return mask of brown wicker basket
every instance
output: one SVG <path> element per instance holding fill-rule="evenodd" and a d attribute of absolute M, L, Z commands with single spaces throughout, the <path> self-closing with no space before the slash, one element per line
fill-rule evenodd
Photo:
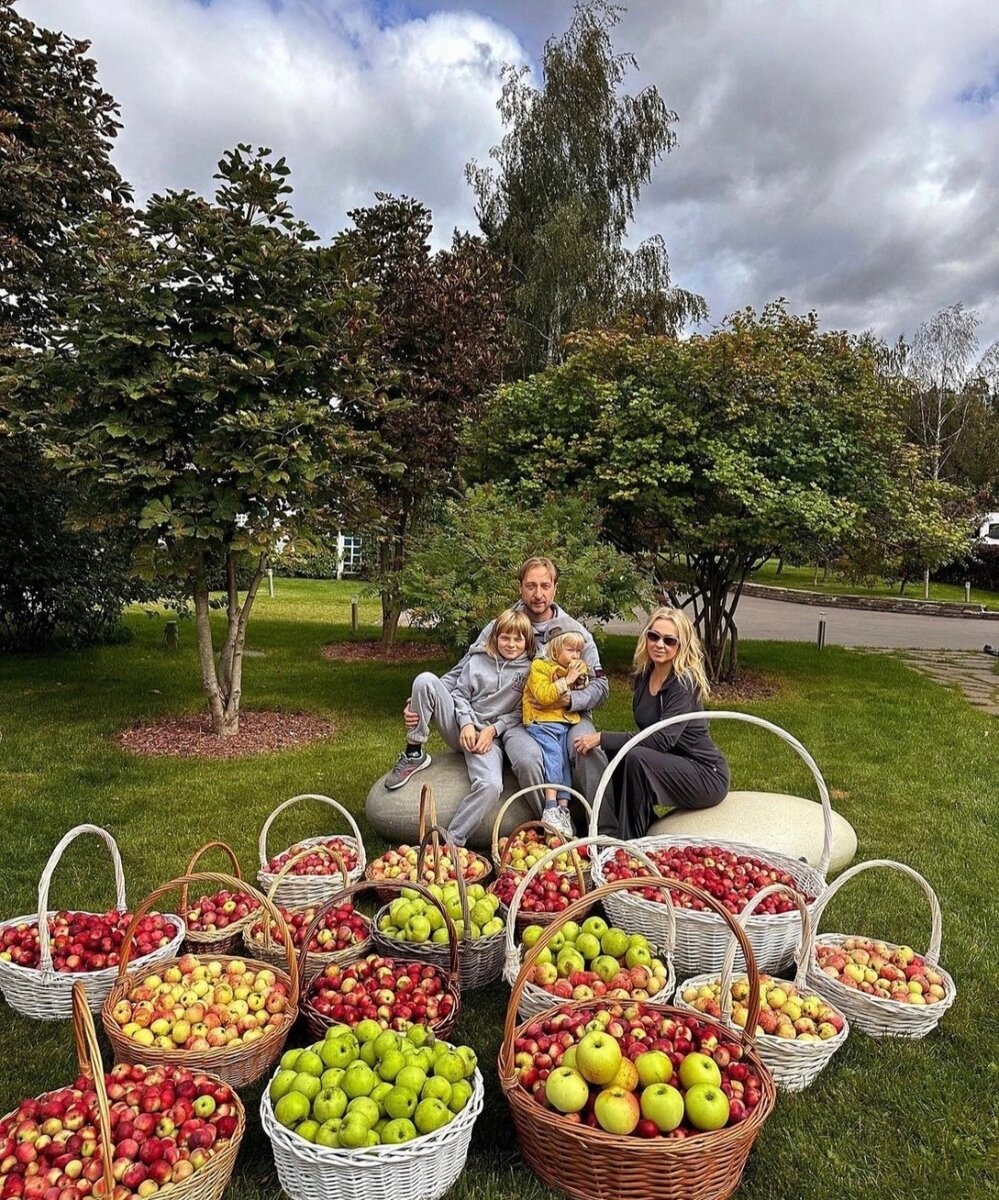
<path fill-rule="evenodd" d="M 285 983 L 289 989 L 284 1021 L 267 1029 L 263 1037 L 247 1045 L 225 1046 L 201 1050 L 140 1045 L 124 1034 L 112 1015 L 114 1007 L 141 980 L 152 974 L 160 974 L 181 960 L 175 959 L 158 963 L 153 971 L 146 968 L 139 972 L 126 973 L 128 954 L 136 925 L 146 910 L 160 897 L 185 884 L 215 883 L 228 888 L 240 886 L 235 878 L 223 874 L 204 872 L 178 878 L 156 889 L 139 906 L 124 939 L 119 977 L 108 996 L 102 1009 L 102 1022 L 117 1061 L 153 1065 L 186 1066 L 214 1073 L 235 1088 L 253 1083 L 267 1073 L 280 1056 L 298 1011 L 299 987 L 294 948 L 286 925 L 278 909 L 264 896 L 260 895 L 261 905 L 277 923 L 285 949 L 288 971 L 278 970 L 265 963 L 246 960 L 248 967 L 273 970 L 277 978 Z M 208 955 L 220 961 L 241 961 L 237 956 Z"/>
<path fill-rule="evenodd" d="M 110 1103 L 107 1093 L 104 1066 L 94 1024 L 83 984 L 77 981 L 72 992 L 72 1025 L 77 1059 L 81 1074 L 92 1081 L 97 1099 L 100 1136 L 95 1153 L 99 1156 L 104 1169 L 102 1180 L 105 1197 L 110 1197 L 116 1188 L 111 1165 L 113 1141 L 111 1128 Z M 245 1108 L 237 1095 L 232 1100 L 237 1114 L 236 1128 L 228 1144 L 211 1154 L 209 1161 L 186 1180 L 166 1185 L 174 1200 L 219 1200 L 230 1180 L 245 1130 Z M 45 1101 L 52 1093 L 45 1093 L 39 1100 Z"/>
<path fill-rule="evenodd" d="M 213 933 L 205 931 L 192 930 L 188 923 L 188 914 L 190 907 L 188 886 L 181 888 L 181 897 L 179 914 L 185 922 L 186 932 L 182 948 L 184 952 L 215 954 L 225 954 L 234 952 L 241 943 L 243 932 L 254 918 L 256 910 L 252 911 L 238 921 L 227 926 L 225 933 Z M 229 859 L 232 876 L 242 884 L 243 878 L 236 854 L 228 844 L 220 841 L 208 841 L 191 856 L 183 874 L 190 876 L 195 872 L 199 860 L 211 850 L 219 850 Z"/>
<path fill-rule="evenodd" d="M 263 922 L 260 934 L 251 933 L 253 922 L 244 927 L 242 938 L 245 949 L 261 961 L 280 967 L 286 961 L 283 948 L 273 941 L 270 934 L 270 922 Z M 369 932 L 362 941 L 340 950 L 328 951 L 311 951 L 307 983 L 331 962 L 347 962 L 365 954 L 372 944 L 371 920 L 364 917 Z M 350 885 L 349 873 L 342 857 L 337 851 L 327 846 L 307 847 L 291 858 L 274 878 L 266 897 L 273 902 L 284 874 L 289 871 L 300 857 L 314 853 L 325 854 L 339 865 L 343 889 Z M 315 911 L 316 904 L 297 909 L 284 908 L 288 913 Z M 296 968 L 300 953 L 296 946 Z"/>
<path fill-rule="evenodd" d="M 462 988 L 469 990 L 484 986 L 498 978 L 502 970 L 504 958 L 504 931 L 473 939 L 470 932 L 470 912 L 465 881 L 459 874 L 456 879 L 462 914 L 463 932 L 457 941 L 460 979 Z M 453 925 L 447 922 L 444 927 L 449 931 L 449 942 L 412 943 L 386 935 L 380 928 L 380 922 L 387 912 L 387 904 L 376 913 L 373 923 L 373 938 L 378 949 L 395 958 L 405 958 L 433 964 L 444 970 L 450 963 L 450 938 L 456 936 Z M 417 875 L 421 876 L 426 850 L 435 832 L 454 857 L 454 849 L 445 832 L 433 826 L 425 835 L 422 841 L 417 866 Z"/>
<path fill-rule="evenodd" d="M 439 906 L 449 931 L 448 950 L 448 966 L 446 971 L 432 964 L 425 964 L 433 967 L 441 977 L 445 991 L 453 997 L 453 1009 L 447 1017 L 429 1026 L 439 1038 L 446 1039 L 456 1025 L 461 1005 L 461 987 L 458 960 L 458 941 L 453 923 L 443 906 L 422 883 L 407 881 L 388 881 L 384 886 L 397 894 L 408 887 Z M 301 998 L 300 1006 L 312 1036 L 320 1039 L 334 1022 L 314 1008 L 310 998 L 321 975 L 314 975 L 307 987 L 303 982 L 308 972 L 309 951 L 305 948 L 299 958 L 299 970 Z M 368 891 L 377 892 L 381 890 L 366 880 L 351 884 L 319 908 L 305 935 L 306 948 L 326 912 L 345 900 Z M 351 959 L 350 963 L 359 961 L 364 957 L 359 955 Z M 407 954 L 406 961 L 419 961 Z"/>
<path fill-rule="evenodd" d="M 513 876 L 518 883 L 535 878 L 542 867 L 556 858 L 560 853 L 565 852 L 567 843 L 563 840 L 558 846 L 551 846 L 535 864 L 523 871 L 512 868 L 507 860 L 513 838 L 519 833 L 528 829 L 540 826 L 547 829 L 540 820 L 522 823 L 511 835 L 503 849 L 496 867 L 497 877 L 488 889 L 495 894 L 500 880 L 505 875 Z M 561 912 L 529 911 L 525 913 L 518 904 L 515 915 L 515 931 L 518 936 L 531 924 L 546 925 L 560 917 Z M 569 853 L 581 895 L 585 895 L 589 889 L 589 872 L 577 850 L 571 849 Z M 510 905 L 501 903 L 501 912 L 505 919 L 508 915 Z"/>
<path fill-rule="evenodd" d="M 437 830 L 436 806 L 431 785 L 425 783 L 421 789 L 419 808 L 418 844 L 422 844 L 428 832 Z M 379 858 L 367 865 L 364 874 L 365 879 L 375 884 L 375 896 L 380 903 L 384 903 L 392 899 L 397 893 L 391 885 L 399 883 L 405 884 L 414 880 L 411 876 L 386 879 L 378 877 L 373 873 Z M 481 864 L 482 872 L 473 882 L 485 882 L 491 873 L 491 865 L 485 857 L 469 850 L 465 850 L 471 860 Z M 433 838 L 435 873 L 435 882 L 442 884 L 450 880 L 441 874 L 438 864 L 440 859 L 440 834 L 434 831 Z"/>
<path fill-rule="evenodd" d="M 522 1153 L 529 1166 L 546 1184 L 581 1200 L 647 1200 L 651 1196 L 677 1196 L 689 1200 L 724 1200 L 738 1189 L 752 1145 L 775 1104 L 776 1090 L 769 1072 L 759 1057 L 754 1039 L 747 1034 L 736 1035 L 708 1017 L 697 1017 L 703 1024 L 713 1026 L 724 1040 L 736 1039 L 762 1082 L 760 1102 L 741 1123 L 710 1133 L 682 1139 L 622 1137 L 582 1124 L 573 1124 L 554 1111 L 541 1107 L 520 1084 L 514 1061 L 514 1041 L 528 1025 L 561 1011 L 594 1007 L 594 1001 L 567 1001 L 517 1027 L 517 1011 L 521 995 L 538 955 L 557 932 L 559 921 L 547 927 L 526 957 L 509 999 L 498 1065 L 500 1083 L 509 1104 Z M 717 901 L 689 885 L 657 876 L 612 881 L 595 890 L 593 900 L 601 900 L 617 891 L 657 885 L 683 891 L 704 901 L 725 920 L 738 940 L 748 966 L 751 999 L 748 1025 L 755 1029 L 759 1008 L 759 977 L 751 947 L 745 933 Z M 690 1017 L 677 1008 L 645 1002 L 645 1007 L 670 1018 Z M 562 921 L 577 919 L 585 904 L 581 902 L 560 915 Z"/>
<path fill-rule="evenodd" d="M 568 792 L 571 798 L 576 800 L 584 810 L 588 823 L 592 816 L 592 810 L 584 795 L 572 788 L 566 788 L 563 784 L 555 785 L 542 783 L 527 786 L 515 792 L 505 800 L 498 810 L 493 824 L 491 844 L 492 861 L 498 875 L 503 869 L 520 873 L 529 868 L 519 868 L 511 866 L 508 860 L 505 865 L 501 862 L 502 856 L 499 845 L 502 819 L 508 809 L 515 801 L 532 792 L 539 792 L 557 785 L 559 791 Z M 504 847 L 504 852 L 519 832 L 524 831 L 528 826 L 535 827 L 539 822 L 533 820 L 520 824 L 507 838 Z M 555 832 L 548 826 L 540 823 L 546 834 L 551 834 Z M 589 863 L 584 861 L 583 871 L 589 878 Z"/>

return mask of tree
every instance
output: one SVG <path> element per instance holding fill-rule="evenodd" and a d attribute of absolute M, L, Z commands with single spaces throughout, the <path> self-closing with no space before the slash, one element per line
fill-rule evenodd
<path fill-rule="evenodd" d="M 491 154 L 496 169 L 470 163 L 465 172 L 476 197 L 479 223 L 491 248 L 510 264 L 514 289 L 510 323 L 518 346 L 517 373 L 524 376 L 562 358 L 562 336 L 575 329 L 611 323 L 623 317 L 640 316 L 650 332 L 676 332 L 686 321 L 707 315 L 703 298 L 670 285 L 669 261 L 662 238 L 651 238 L 632 252 L 623 245 L 636 203 L 658 160 L 674 146 L 676 117 L 653 86 L 633 95 L 621 94 L 627 75 L 637 65 L 632 54 L 614 52 L 611 36 L 623 10 L 602 0 L 578 4 L 568 33 L 546 42 L 542 59 L 542 88 L 529 84 L 527 68 L 504 67 L 504 82 L 498 106 L 506 132 Z"/>
<path fill-rule="evenodd" d="M 486 484 L 446 503 L 440 520 L 421 547 L 413 552 L 402 575 L 403 594 L 415 625 L 424 627 L 457 658 L 486 624 L 515 599 L 515 570 L 528 557 L 541 555 L 552 558 L 560 568 L 558 600 L 575 618 L 607 619 L 624 614 L 630 616 L 636 604 L 648 601 L 648 587 L 630 559 L 599 541 L 600 514 L 594 505 L 577 496 L 524 495 Z"/>
<path fill-rule="evenodd" d="M 290 212 L 286 162 L 242 145 L 221 159 L 214 204 L 186 191 L 157 195 L 130 222 L 100 220 L 86 232 L 95 283 L 68 303 L 68 323 L 20 383 L 16 398 L 56 465 L 87 486 L 89 507 L 77 516 L 94 528 L 135 526 L 141 533 L 135 557 L 140 574 L 193 596 L 202 681 L 216 734 L 238 733 L 244 640 L 254 597 L 273 553 L 307 536 L 327 507 L 345 493 L 363 446 L 347 422 L 365 404 L 369 380 L 364 362 L 374 315 L 367 293 L 353 284 L 342 251 L 314 246 L 316 235 Z M 210 620 L 209 571 L 224 563 L 226 633 L 216 665 Z M 254 573 L 241 600 L 236 576 L 247 559 Z"/>
<path fill-rule="evenodd" d="M 398 582 L 410 548 L 425 532 L 429 512 L 457 486 L 457 434 L 480 394 L 498 379 L 503 362 L 506 316 L 504 304 L 505 281 L 502 265 L 480 239 L 455 232 L 451 248 L 432 254 L 428 243 L 433 219 L 425 206 L 409 198 L 377 194 L 378 204 L 349 213 L 354 226 L 337 239 L 356 261 L 359 279 L 379 289 L 376 301 L 380 331 L 372 363 L 376 378 L 375 403 L 361 413 L 360 427 L 377 435 L 385 459 L 371 479 L 371 525 L 364 533 L 378 546 L 374 581 L 382 596 L 382 642 L 392 645 L 402 611 Z"/>
<path fill-rule="evenodd" d="M 737 667 L 736 607 L 748 573 L 789 545 L 839 544 L 862 528 L 870 513 L 886 514 L 911 473 L 901 465 L 905 441 L 892 396 L 870 345 L 842 333 L 819 333 L 816 315 L 793 316 L 778 302 L 758 315 L 748 309 L 731 317 L 714 333 L 685 340 L 605 332 L 578 335 L 571 341 L 576 352 L 562 365 L 501 389 L 470 436 L 470 473 L 518 484 L 528 498 L 552 488 L 559 494 L 589 493 L 605 511 L 604 528 L 613 543 L 655 570 L 660 581 L 682 582 L 704 643 L 712 678 L 731 677 Z"/>

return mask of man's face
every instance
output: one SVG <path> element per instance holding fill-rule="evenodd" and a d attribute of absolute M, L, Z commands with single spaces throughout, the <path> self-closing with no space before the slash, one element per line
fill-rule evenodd
<path fill-rule="evenodd" d="M 525 609 L 530 616 L 537 620 L 544 619 L 551 607 L 556 590 L 555 580 L 547 569 L 542 567 L 535 567 L 527 572 L 520 584 L 520 596 Z"/>

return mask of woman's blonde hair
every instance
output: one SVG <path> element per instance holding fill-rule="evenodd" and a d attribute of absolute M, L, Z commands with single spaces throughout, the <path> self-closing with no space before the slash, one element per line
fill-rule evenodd
<path fill-rule="evenodd" d="M 585 639 L 579 631 L 570 630 L 563 633 L 556 634 L 548 639 L 544 647 L 544 657 L 551 660 L 556 660 L 565 647 L 574 648 L 581 652 L 585 645 Z"/>
<path fill-rule="evenodd" d="M 485 643 L 485 649 L 493 658 L 500 658 L 498 639 L 501 634 L 508 633 L 517 633 L 524 637 L 525 644 L 525 656 L 533 658 L 535 651 L 535 637 L 533 628 L 528 618 L 524 613 L 511 609 L 506 609 L 495 620 Z"/>
<path fill-rule="evenodd" d="M 673 663 L 673 671 L 680 678 L 694 685 L 702 701 L 706 700 L 710 693 L 710 686 L 706 674 L 703 649 L 696 630 L 685 612 L 677 608 L 662 606 L 651 613 L 640 634 L 633 659 L 633 665 L 636 676 L 643 674 L 650 664 L 647 642 L 647 633 L 658 620 L 670 620 L 673 624 L 680 643 Z"/>

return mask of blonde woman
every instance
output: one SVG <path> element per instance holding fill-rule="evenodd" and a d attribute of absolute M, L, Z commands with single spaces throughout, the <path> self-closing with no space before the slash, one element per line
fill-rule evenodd
<path fill-rule="evenodd" d="M 721 802 L 729 790 L 730 774 L 728 764 L 708 733 L 708 722 L 696 718 L 662 729 L 632 749 L 612 775 L 613 797 L 605 796 L 600 817 L 600 831 L 625 839 L 642 837 L 662 809 L 697 809 L 711 807 Z M 633 713 L 639 731 L 673 715 L 701 713 L 709 691 L 701 643 L 687 615 L 679 609 L 661 607 L 652 613 L 640 635 L 633 660 L 634 670 Z M 586 755 L 598 747 L 612 758 L 633 735 L 625 732 L 600 732 L 576 738 L 576 752 Z"/>

